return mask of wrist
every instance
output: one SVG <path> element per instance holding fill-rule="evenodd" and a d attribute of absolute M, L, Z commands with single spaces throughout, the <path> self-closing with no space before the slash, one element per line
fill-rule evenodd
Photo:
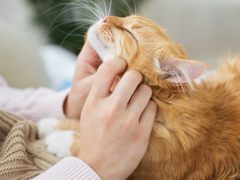
<path fill-rule="evenodd" d="M 108 180 L 108 178 L 106 178 L 106 177 L 103 172 L 104 172 L 103 168 L 102 168 L 104 161 L 103 159 L 101 160 L 98 155 L 97 157 L 94 156 L 98 153 L 93 153 L 93 151 L 90 155 L 88 152 L 84 153 L 84 151 L 81 151 L 81 147 L 78 155 L 79 160 L 80 159 L 90 166 L 99 176 L 102 180 Z"/>
<path fill-rule="evenodd" d="M 121 171 L 118 166 L 113 166 L 115 165 L 110 162 L 112 162 L 112 158 L 110 158 L 111 160 L 109 161 L 109 158 L 103 155 L 96 155 L 98 156 L 94 155 L 99 153 L 94 153 L 90 154 L 82 152 L 79 151 L 79 153 L 78 158 L 80 159 L 90 166 L 98 175 L 102 180 L 113 180 L 111 179 L 118 180 L 123 180 L 127 178 L 122 178 L 122 174 L 120 173 Z"/>

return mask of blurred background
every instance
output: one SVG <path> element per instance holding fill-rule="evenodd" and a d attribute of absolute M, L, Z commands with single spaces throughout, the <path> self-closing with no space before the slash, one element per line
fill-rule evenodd
<path fill-rule="evenodd" d="M 83 20 L 88 16 L 93 16 L 93 14 L 77 1 L 69 0 L 0 0 L 0 75 L 4 77 L 12 87 L 19 88 L 46 86 L 58 90 L 70 87 L 78 52 L 79 53 L 84 42 L 83 37 L 89 25 Z M 125 16 L 125 12 L 128 12 L 130 8 L 142 15 L 153 20 L 166 29 L 172 40 L 183 45 L 191 59 L 203 61 L 211 65 L 212 68 L 216 68 L 221 57 L 240 53 L 240 0 L 203 0 L 199 1 L 185 0 L 124 0 L 113 0 L 111 11 L 111 15 Z M 104 0 L 88 0 L 94 2 L 104 9 Z M 109 7 L 109 0 L 105 0 L 107 7 Z M 94 6 L 92 2 L 88 4 Z"/>

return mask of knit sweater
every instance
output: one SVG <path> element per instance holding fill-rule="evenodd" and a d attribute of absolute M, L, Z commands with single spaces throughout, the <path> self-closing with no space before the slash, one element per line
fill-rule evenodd
<path fill-rule="evenodd" d="M 99 176 L 84 162 L 77 158 L 73 157 L 68 157 L 61 160 L 56 157 L 47 151 L 43 140 L 37 140 L 37 129 L 35 123 L 29 121 L 7 112 L 8 111 L 26 118 L 36 121 L 44 117 L 66 118 L 62 109 L 63 103 L 69 91 L 68 90 L 58 93 L 45 88 L 34 90 L 35 89 L 18 90 L 10 88 L 4 80 L 4 79 L 0 77 L 0 109 L 4 109 L 5 111 L 0 110 L 0 179 L 13 180 L 17 179 L 22 180 L 33 178 L 36 180 L 89 180 L 100 180 Z"/>

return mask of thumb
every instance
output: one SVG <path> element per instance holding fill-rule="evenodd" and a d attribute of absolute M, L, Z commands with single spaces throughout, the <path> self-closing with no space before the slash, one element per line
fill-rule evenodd
<path fill-rule="evenodd" d="M 102 63 L 102 61 L 97 53 L 93 48 L 89 42 L 88 40 L 87 40 L 84 45 L 81 52 L 78 57 L 78 61 L 83 61 L 83 62 L 88 64 L 92 66 L 93 68 L 97 69 Z"/>

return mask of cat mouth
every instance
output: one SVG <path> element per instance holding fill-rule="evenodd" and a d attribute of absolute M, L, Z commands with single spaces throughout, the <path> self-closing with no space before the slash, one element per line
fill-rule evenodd
<path fill-rule="evenodd" d="M 101 45 L 102 43 L 103 48 L 107 48 L 106 49 L 108 48 L 103 41 L 100 36 L 99 32 L 97 30 L 96 33 L 96 40 L 100 41 Z"/>
<path fill-rule="evenodd" d="M 92 26 L 90 28 L 88 32 L 87 38 L 89 41 L 89 42 L 93 48 L 97 53 L 103 61 L 105 61 L 110 58 L 110 60 L 113 56 L 110 51 L 110 49 L 105 42 L 101 39 L 101 35 L 99 31 L 99 27 L 101 27 L 102 23 L 101 25 L 102 20 L 100 20 Z"/>
<path fill-rule="evenodd" d="M 99 30 L 99 28 L 102 24 L 101 25 L 102 21 L 103 20 L 100 20 L 91 27 L 90 26 L 89 33 L 89 37 L 88 39 L 93 42 L 91 42 L 92 46 L 94 46 L 92 45 L 96 43 L 98 44 L 102 44 L 100 45 L 104 48 L 108 48 L 104 42 L 101 38 L 100 34 L 98 28 Z"/>

